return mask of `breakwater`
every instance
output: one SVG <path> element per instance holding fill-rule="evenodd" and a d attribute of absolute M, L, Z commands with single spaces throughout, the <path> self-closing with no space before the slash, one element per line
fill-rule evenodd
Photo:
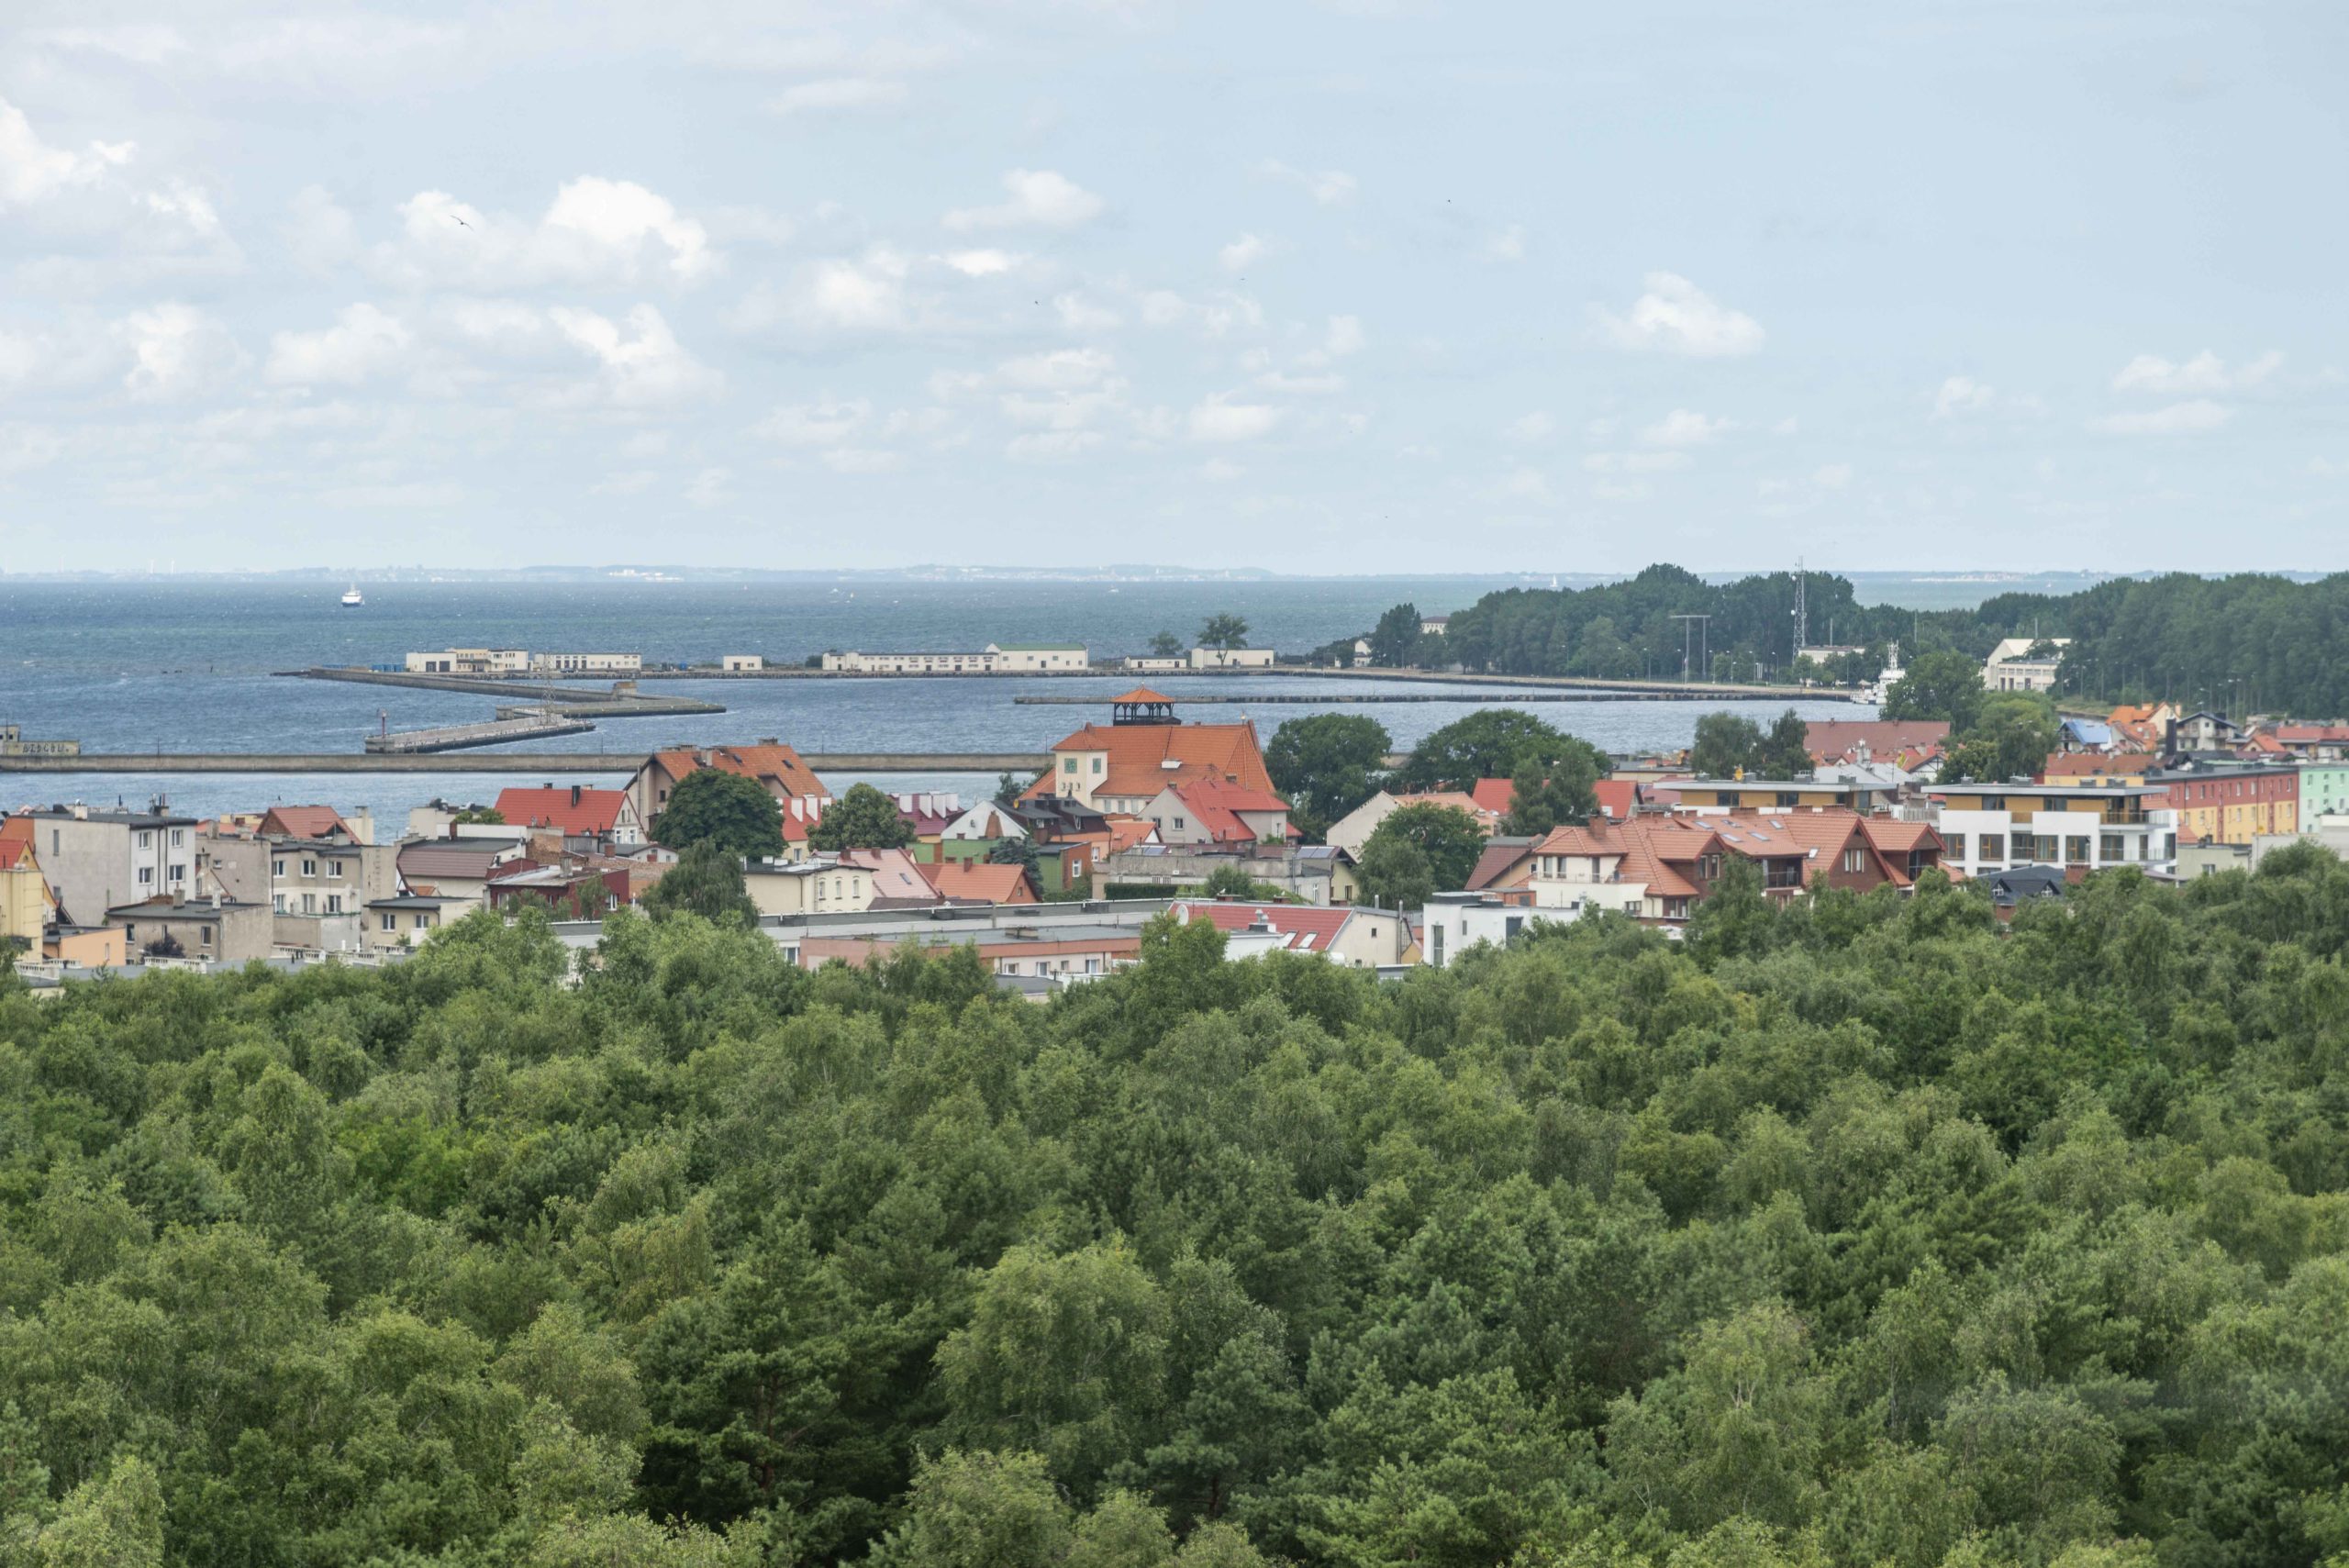
<path fill-rule="evenodd" d="M 613 683 L 607 690 L 585 694 L 532 681 L 425 673 L 351 667 L 317 666 L 272 673 L 282 677 L 476 694 L 511 699 L 528 699 L 530 706 L 568 717 L 588 718 L 718 714 L 727 711 L 724 705 L 682 696 L 646 696 L 632 690 L 629 682 Z"/>
<path fill-rule="evenodd" d="M 583 718 L 556 717 L 536 710 L 500 709 L 495 720 L 403 731 L 366 737 L 364 753 L 373 756 L 438 753 L 463 749 L 490 746 L 594 731 L 596 725 Z"/>

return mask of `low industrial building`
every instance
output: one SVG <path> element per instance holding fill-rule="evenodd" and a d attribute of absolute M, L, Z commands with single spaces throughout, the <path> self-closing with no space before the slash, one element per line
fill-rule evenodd
<path fill-rule="evenodd" d="M 1090 669 L 1088 650 L 1081 644 L 990 644 L 979 651 L 886 653 L 829 651 L 821 655 L 820 667 L 829 672 L 866 674 L 982 674 L 1082 673 Z"/>

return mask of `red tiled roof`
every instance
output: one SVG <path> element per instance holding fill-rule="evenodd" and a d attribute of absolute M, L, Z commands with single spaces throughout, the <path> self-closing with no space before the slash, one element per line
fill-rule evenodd
<path fill-rule="evenodd" d="M 1163 695 L 1147 687 L 1139 686 L 1111 699 L 1114 704 L 1170 704 L 1172 699 Z"/>
<path fill-rule="evenodd" d="M 2039 775 L 2043 783 L 2066 778 L 2142 775 L 2156 764 L 2156 759 L 2149 753 L 2055 753 L 2048 757 Z"/>
<path fill-rule="evenodd" d="M 1506 778 L 1486 778 L 1475 781 L 1468 793 L 1477 808 L 1490 813 L 1497 817 L 1506 816 L 1513 806 L 1514 784 L 1512 780 Z"/>
<path fill-rule="evenodd" d="M 1274 932 L 1286 939 L 1286 945 L 1294 951 L 1326 951 L 1353 915 L 1351 908 L 1256 904 L 1218 901 L 1179 902 L 1171 906 L 1177 920 L 1205 919 L 1225 932 L 1243 931 L 1261 920 Z"/>
<path fill-rule="evenodd" d="M 1037 902 L 1019 865 L 956 861 L 919 863 L 918 872 L 941 896 L 956 901 L 992 904 L 1024 904 Z"/>
<path fill-rule="evenodd" d="M 495 806 L 507 825 L 553 828 L 568 835 L 608 835 L 616 828 L 628 797 L 625 791 L 578 786 L 518 787 L 502 789 Z"/>
<path fill-rule="evenodd" d="M 1172 792 L 1188 809 L 1194 820 L 1208 833 L 1211 842 L 1252 843 L 1263 836 L 1241 814 L 1286 813 L 1287 803 L 1271 791 L 1252 789 L 1219 779 L 1209 778 L 1175 785 Z M 1286 828 L 1291 835 L 1297 832 L 1292 825 Z"/>
<path fill-rule="evenodd" d="M 2275 728 L 2274 734 L 2277 740 L 2288 745 L 2336 743 L 2349 744 L 2349 726 L 2334 724 L 2279 725 Z"/>
<path fill-rule="evenodd" d="M 1903 764 L 1937 754 L 1945 747 L 1951 726 L 1944 720 L 1812 720 L 1806 726 L 1806 749 L 1819 762 L 1855 760 L 1858 750 L 1865 742 L 1872 760 Z"/>
<path fill-rule="evenodd" d="M 1152 798 L 1163 787 L 1206 778 L 1223 778 L 1248 788 L 1270 792 L 1273 787 L 1252 722 L 1231 724 L 1132 725 L 1087 725 L 1052 747 L 1054 752 L 1106 752 L 1105 773 L 1093 783 L 1094 795 Z M 1057 793 L 1054 774 L 1048 773 L 1030 785 L 1025 795 Z"/>
<path fill-rule="evenodd" d="M 1155 825 L 1145 819 L 1121 816 L 1106 818 L 1108 833 L 1107 852 L 1115 853 L 1149 840 L 1155 830 Z"/>
<path fill-rule="evenodd" d="M 753 745 L 708 747 L 697 750 L 669 750 L 653 753 L 653 758 L 673 778 L 681 779 L 703 765 L 753 778 L 779 796 L 815 796 L 830 799 L 830 792 L 791 746 L 772 741 Z"/>
<path fill-rule="evenodd" d="M 1436 791 L 1397 795 L 1392 797 L 1398 806 L 1431 805 L 1447 807 L 1460 811 L 1475 820 L 1479 828 L 1488 834 L 1497 828 L 1503 813 L 1490 810 L 1482 805 L 1473 793 L 1459 791 Z"/>
<path fill-rule="evenodd" d="M 335 808 L 321 805 L 305 806 L 273 806 L 262 816 L 258 830 L 262 835 L 288 837 L 299 840 L 323 840 L 338 831 L 355 838 L 355 834 Z"/>
<path fill-rule="evenodd" d="M 1636 780 L 1607 778 L 1597 781 L 1593 786 L 1598 804 L 1606 816 L 1617 821 L 1626 820 L 1634 814 L 1639 799 L 1639 784 Z"/>

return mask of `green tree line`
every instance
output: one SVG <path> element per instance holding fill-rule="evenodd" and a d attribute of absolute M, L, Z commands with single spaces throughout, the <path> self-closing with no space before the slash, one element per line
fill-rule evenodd
<path fill-rule="evenodd" d="M 2287 1568 L 2349 1554 L 2349 867 L 2307 847 L 2175 891 L 2109 872 L 2002 926 L 1984 894 L 1929 873 L 1912 897 L 1820 890 L 1780 910 L 1733 872 L 1681 941 L 1609 917 L 1530 932 L 1394 984 L 1297 954 L 1229 963 L 1212 927 L 1153 925 L 1138 965 L 1038 1006 L 1003 996 L 971 952 L 800 973 L 735 916 L 616 914 L 590 954 L 569 954 L 540 916 L 468 917 L 395 966 L 157 975 L 39 998 L 0 977 L 0 1563 L 463 1568 L 874 1563 L 879 1568 L 1252 1568 L 1265 1563 L 1547 1568 Z"/>

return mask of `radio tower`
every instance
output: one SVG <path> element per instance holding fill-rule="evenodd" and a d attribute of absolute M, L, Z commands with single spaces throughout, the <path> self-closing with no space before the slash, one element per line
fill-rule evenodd
<path fill-rule="evenodd" d="M 1808 645 L 1805 593 L 1805 573 L 1802 558 L 1798 557 L 1795 585 L 1795 606 L 1793 614 L 1796 623 L 1796 637 L 1793 657 L 1799 658 L 1803 648 Z"/>

